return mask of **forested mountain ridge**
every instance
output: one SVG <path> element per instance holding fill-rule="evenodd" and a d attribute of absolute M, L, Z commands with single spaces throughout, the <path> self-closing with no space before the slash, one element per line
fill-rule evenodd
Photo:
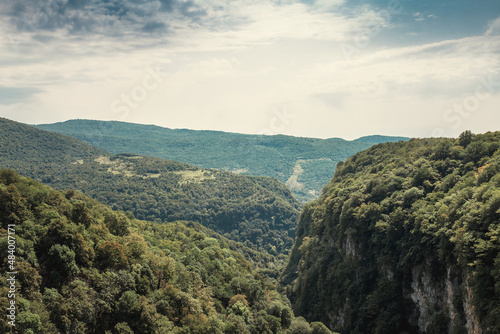
<path fill-rule="evenodd" d="M 355 141 L 363 142 L 365 143 L 378 144 L 382 143 L 391 142 L 406 141 L 410 139 L 411 138 L 405 137 L 384 136 L 382 135 L 372 135 L 370 136 L 364 136 L 354 140 Z"/>
<path fill-rule="evenodd" d="M 287 289 L 296 313 L 310 320 L 322 320 L 333 329 L 346 333 L 500 333 L 500 155 L 500 132 L 473 135 L 465 131 L 458 139 L 413 139 L 405 143 L 379 144 L 357 154 L 338 166 L 334 176 L 319 199 L 306 205 L 302 213 L 297 231 L 297 237 L 288 266 L 282 278 Z"/>
<path fill-rule="evenodd" d="M 364 137 L 354 141 L 348 141 L 338 138 L 325 139 L 305 138 L 281 135 L 266 136 L 262 135 L 250 135 L 217 131 L 204 131 L 181 129 L 172 129 L 151 125 L 145 125 L 113 121 L 72 120 L 64 122 L 51 124 L 35 125 L 39 128 L 71 136 L 116 154 L 126 152 L 179 161 L 195 165 L 199 167 L 233 171 L 247 175 L 260 175 L 274 177 L 287 184 L 297 198 L 303 202 L 316 198 L 325 184 L 331 179 L 337 163 L 360 151 L 380 142 L 408 140 L 404 137 L 372 136 Z"/>
<path fill-rule="evenodd" d="M 18 170 L 23 170 L 23 173 L 36 175 L 40 178 L 46 176 L 57 176 L 61 173 L 65 166 L 81 159 L 87 159 L 103 155 L 111 155 L 110 153 L 89 144 L 80 141 L 74 138 L 54 133 L 39 130 L 25 124 L 16 122 L 0 117 L 0 168 L 14 168 Z"/>
<path fill-rule="evenodd" d="M 276 285 L 262 278 L 244 257 L 232 249 L 233 242 L 222 237 L 196 223 L 176 222 L 161 224 L 137 220 L 129 214 L 113 210 L 73 190 L 60 192 L 9 170 L 0 169 L 0 255 L 4 260 L 0 269 L 0 309 L 3 315 L 0 319 L 0 333 L 67 334 L 245 334 L 278 333 L 299 334 L 303 333 L 328 334 L 329 330 L 321 323 L 307 323 L 303 318 L 295 318 L 289 304 L 276 290 Z M 15 327 L 7 324 L 7 308 L 13 300 L 16 308 Z M 16 284 L 15 297 L 11 297 L 9 281 L 13 276 Z"/>
<path fill-rule="evenodd" d="M 153 221 L 163 221 L 190 220 L 197 221 L 234 240 L 244 242 L 246 246 L 275 255 L 284 254 L 290 249 L 293 243 L 300 206 L 288 189 L 278 180 L 267 177 L 250 177 L 222 171 L 203 169 L 178 162 L 129 154 L 113 155 L 67 136 L 52 133 L 23 124 L 0 118 L 0 168 L 12 168 L 22 174 L 36 179 L 61 190 L 70 189 L 78 190 L 117 210 L 130 211 L 138 218 Z"/>

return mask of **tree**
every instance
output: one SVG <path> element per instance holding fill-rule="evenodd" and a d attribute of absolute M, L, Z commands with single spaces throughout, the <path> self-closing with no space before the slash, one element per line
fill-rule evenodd
<path fill-rule="evenodd" d="M 130 221 L 124 213 L 120 212 L 106 212 L 104 222 L 111 233 L 120 236 L 128 235 L 130 233 L 129 230 Z"/>
<path fill-rule="evenodd" d="M 447 141 L 442 141 L 444 142 L 439 143 L 434 152 L 433 158 L 436 160 L 444 160 L 450 156 L 450 150 L 452 145 L 451 142 Z"/>
<path fill-rule="evenodd" d="M 480 141 L 476 141 L 469 144 L 464 151 L 464 157 L 466 161 L 471 161 L 475 163 L 479 162 L 479 161 L 487 152 L 485 143 Z"/>
<path fill-rule="evenodd" d="M 104 241 L 98 246 L 97 251 L 97 260 L 102 268 L 106 268 L 118 270 L 123 269 L 129 269 L 129 262 L 127 257 L 125 254 L 123 245 L 117 242 L 113 241 Z"/>
<path fill-rule="evenodd" d="M 90 214 L 90 210 L 89 209 L 84 202 L 78 202 L 73 205 L 72 213 L 71 214 L 71 218 L 75 223 L 84 225 L 87 229 L 93 222 L 93 220 Z"/>
<path fill-rule="evenodd" d="M 233 296 L 230 300 L 228 305 L 229 307 L 233 306 L 236 302 L 240 302 L 246 306 L 248 307 L 249 305 L 248 300 L 247 302 L 246 297 L 247 296 L 238 294 L 238 295 Z"/>
<path fill-rule="evenodd" d="M 311 323 L 312 333 L 310 334 L 332 334 L 332 333 L 323 323 L 319 322 L 313 322 Z"/>
<path fill-rule="evenodd" d="M 125 319 L 130 319 L 138 316 L 139 312 L 138 308 L 139 300 L 139 295 L 133 291 L 128 291 L 124 292 L 118 301 L 117 309 L 120 315 Z"/>
<path fill-rule="evenodd" d="M 237 302 L 232 305 L 233 306 L 228 307 L 228 311 L 233 314 L 239 316 L 241 316 L 245 321 L 247 323 L 249 322 L 249 318 L 251 313 L 247 306 L 245 306 L 242 302 L 238 301 Z"/>
<path fill-rule="evenodd" d="M 47 284 L 53 286 L 57 286 L 63 283 L 76 276 L 80 271 L 75 261 L 75 252 L 65 245 L 56 244 L 49 249 L 48 256 L 48 260 L 46 263 L 47 270 L 49 271 L 49 279 L 47 280 Z"/>
<path fill-rule="evenodd" d="M 422 167 L 417 170 L 417 171 L 414 176 L 412 182 L 413 186 L 418 187 L 423 185 L 425 181 L 430 180 L 434 179 L 433 178 L 431 171 L 427 168 L 426 167 Z"/>
<path fill-rule="evenodd" d="M 20 333 L 33 334 L 41 333 L 42 327 L 42 323 L 39 315 L 32 313 L 30 309 L 30 305 L 29 301 L 21 297 L 18 302 L 18 314 L 16 318 L 16 326 Z"/>
<path fill-rule="evenodd" d="M 224 331 L 225 334 L 250 334 L 250 333 L 245 324 L 245 323 L 242 318 L 231 313 L 226 321 L 226 323 Z"/>
<path fill-rule="evenodd" d="M 292 323 L 289 329 L 290 333 L 293 334 L 311 334 L 312 330 L 309 324 L 304 318 L 300 317 L 298 317 L 292 321 Z"/>
<path fill-rule="evenodd" d="M 65 216 L 61 217 L 53 218 L 46 232 L 41 241 L 39 247 L 39 251 L 38 253 L 43 263 L 46 259 L 46 255 L 49 249 L 55 244 L 65 245 L 75 253 L 76 263 L 81 266 L 89 266 L 94 257 L 94 253 L 93 249 L 89 247 L 82 235 L 78 230 L 75 224 L 68 222 Z"/>
<path fill-rule="evenodd" d="M 21 285 L 21 291 L 25 298 L 33 299 L 37 299 L 40 295 L 40 291 L 39 291 L 42 280 L 42 277 L 36 269 L 28 262 L 22 260 L 17 262 L 16 269 L 18 273 L 17 278 Z"/>
<path fill-rule="evenodd" d="M 471 143 L 473 138 L 474 138 L 474 134 L 469 130 L 466 130 L 460 134 L 458 139 L 459 143 L 459 145 L 465 148 Z"/>
<path fill-rule="evenodd" d="M 281 314 L 281 324 L 283 328 L 287 328 L 291 326 L 293 319 L 293 312 L 290 308 L 286 307 L 282 309 Z"/>
<path fill-rule="evenodd" d="M 114 328 L 114 332 L 117 334 L 134 334 L 134 333 L 131 328 L 130 328 L 126 322 L 121 322 L 117 324 L 116 324 Z"/>
<path fill-rule="evenodd" d="M 7 224 L 17 224 L 22 222 L 28 218 L 28 212 L 25 204 L 26 200 L 22 197 L 18 189 L 14 184 L 9 184 L 6 188 L 0 187 L 0 219 L 1 227 L 7 230 Z"/>

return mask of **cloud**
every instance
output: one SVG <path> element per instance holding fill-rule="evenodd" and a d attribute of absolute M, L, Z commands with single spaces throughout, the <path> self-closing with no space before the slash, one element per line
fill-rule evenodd
<path fill-rule="evenodd" d="M 345 59 L 319 64 L 302 72 L 299 81 L 305 81 L 305 86 L 313 88 L 316 92 L 320 90 L 327 95 L 338 91 L 348 93 L 352 96 L 362 93 L 370 94 L 374 92 L 378 94 L 391 93 L 415 95 L 425 98 L 433 96 L 455 96 L 474 88 L 479 78 L 494 69 L 500 69 L 500 60 L 497 55 L 500 50 L 500 40 L 479 36 L 474 37 L 406 47 L 393 48 L 369 53 L 359 56 L 353 64 L 348 63 Z M 342 80 L 327 80 L 328 77 L 333 78 L 342 78 Z"/>
<path fill-rule="evenodd" d="M 286 106 L 297 118 L 282 132 L 315 137 L 350 136 L 355 137 L 375 131 L 396 134 L 416 135 L 433 119 L 439 119 L 452 102 L 474 93 L 475 86 L 488 70 L 500 68 L 497 19 L 481 32 L 482 36 L 442 40 L 434 33 L 430 43 L 420 38 L 407 39 L 408 34 L 433 25 L 413 22 L 415 18 L 433 19 L 429 11 L 411 7 L 402 14 L 390 15 L 372 5 L 354 6 L 357 2 L 317 0 L 48 0 L 44 2 L 4 0 L 0 5 L 0 47 L 8 51 L 0 54 L 0 98 L 0 114 L 15 115 L 19 120 L 43 123 L 71 118 L 115 119 L 145 123 L 156 123 L 171 127 L 206 128 L 254 133 L 269 126 L 269 110 Z M 111 103 L 148 82 L 149 68 L 162 67 L 162 83 L 126 114 L 113 113 Z M 339 48 L 343 43 L 355 45 L 360 51 L 351 63 L 347 61 Z M 497 101 L 492 98 L 483 108 Z M 379 0 L 382 9 L 388 4 Z"/>
<path fill-rule="evenodd" d="M 183 20 L 195 20 L 206 14 L 201 6 L 192 1 L 170 0 L 76 0 L 50 0 L 46 1 L 32 0 L 3 0 L 1 7 L 3 16 L 8 18 L 10 24 L 16 28 L 18 33 L 36 33 L 42 31 L 52 31 L 61 30 L 73 35 L 98 34 L 112 36 L 123 36 L 133 34 L 156 32 L 160 29 L 165 28 L 172 19 L 179 18 Z"/>
<path fill-rule="evenodd" d="M 311 98 L 312 97 L 318 99 L 324 103 L 329 107 L 331 107 L 337 110 L 344 110 L 345 108 L 345 102 L 346 98 L 348 98 L 350 94 L 345 92 L 339 92 L 328 93 L 312 94 Z"/>
<path fill-rule="evenodd" d="M 35 94 L 40 92 L 40 90 L 35 88 L 5 87 L 0 86 L 0 104 L 5 105 L 9 105 L 21 102 L 24 102 L 29 99 Z"/>
<path fill-rule="evenodd" d="M 349 15 L 343 14 L 341 6 L 345 0 L 326 1 L 321 0 L 305 3 L 290 1 L 259 0 L 249 1 L 211 0 L 206 1 L 196 0 L 52 0 L 45 1 L 32 0 L 4 0 L 0 6 L 0 12 L 15 30 L 11 33 L 23 34 L 26 40 L 44 32 L 53 32 L 60 31 L 64 35 L 95 37 L 96 35 L 119 38 L 141 38 L 151 36 L 157 38 L 161 36 L 182 36 L 190 32 L 197 33 L 202 32 L 223 33 L 247 40 L 251 34 L 255 38 L 264 37 L 268 39 L 279 38 L 309 38 L 339 40 L 355 30 L 367 25 L 366 21 L 382 20 L 381 15 L 366 5 L 354 10 L 350 9 Z"/>
<path fill-rule="evenodd" d="M 425 16 L 421 13 L 420 12 L 416 12 L 413 16 L 415 21 L 420 22 L 420 21 L 424 21 L 425 20 Z"/>
<path fill-rule="evenodd" d="M 500 17 L 495 20 L 489 23 L 487 30 L 485 34 L 486 36 L 499 35 L 500 33 Z"/>
<path fill-rule="evenodd" d="M 142 28 L 141 30 L 145 32 L 151 33 L 152 32 L 161 32 L 166 31 L 167 27 L 167 26 L 164 22 L 152 21 L 151 22 L 147 22 Z"/>
<path fill-rule="evenodd" d="M 431 19 L 437 19 L 438 17 L 437 15 L 433 14 L 425 14 L 421 12 L 417 12 L 413 14 L 414 20 L 414 21 L 419 22 L 426 21 L 424 20 Z"/>

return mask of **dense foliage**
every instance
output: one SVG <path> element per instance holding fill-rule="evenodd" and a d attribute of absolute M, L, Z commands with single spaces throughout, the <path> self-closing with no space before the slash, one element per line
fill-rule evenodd
<path fill-rule="evenodd" d="M 170 222 L 178 220 L 191 220 L 199 222 L 236 241 L 244 242 L 249 247 L 276 255 L 287 253 L 293 244 L 300 206 L 288 189 L 278 180 L 267 177 L 250 177 L 222 171 L 205 170 L 182 163 L 127 154 L 115 156 L 69 137 L 40 130 L 29 126 L 0 118 L 0 167 L 14 169 L 20 173 L 62 190 L 67 189 L 78 190 L 117 210 L 130 211 L 139 219 Z"/>
<path fill-rule="evenodd" d="M 90 158 L 101 155 L 110 155 L 110 154 L 93 146 L 70 137 L 54 133 L 38 130 L 28 125 L 16 122 L 0 117 L 0 168 L 14 168 L 17 170 L 22 170 L 24 174 L 39 175 L 60 175 L 68 165 L 79 159 Z"/>
<path fill-rule="evenodd" d="M 231 241 L 219 236 L 198 224 L 179 222 L 160 224 L 136 220 L 130 213 L 115 211 L 73 190 L 62 193 L 8 170 L 0 170 L 0 258 L 4 260 L 0 269 L 0 313 L 6 315 L 8 262 L 7 231 L 8 224 L 15 224 L 15 261 L 17 296 L 16 328 L 9 326 L 4 316 L 0 317 L 0 333 L 104 333 L 108 334 L 143 333 L 221 334 L 264 333 L 317 334 L 330 332 L 320 323 L 309 324 L 302 318 L 295 318 L 287 302 L 276 290 L 276 286 L 263 279 L 241 255 L 231 249 Z"/>
<path fill-rule="evenodd" d="M 290 284 L 289 293 L 296 312 L 310 320 L 321 320 L 344 333 L 391 333 L 424 331 L 428 333 L 465 333 L 473 320 L 478 322 L 484 333 L 500 333 L 500 132 L 475 135 L 465 131 L 458 139 L 413 139 L 408 142 L 380 144 L 357 154 L 338 166 L 332 181 L 326 186 L 320 199 L 307 205 L 302 214 L 297 232 L 297 238 L 288 267 L 283 277 L 284 284 Z M 425 328 L 418 328 L 417 318 L 424 319 Z M 418 314 L 424 302 L 427 314 Z M 422 299 L 417 295 L 419 289 L 427 293 Z"/>
<path fill-rule="evenodd" d="M 298 183 L 288 183 L 295 196 L 302 202 L 316 198 L 325 184 L 329 181 L 338 162 L 376 143 L 391 141 L 407 140 L 409 138 L 399 137 L 376 136 L 364 137 L 354 141 L 347 141 L 338 138 L 322 139 L 304 138 L 280 135 L 269 136 L 257 135 L 248 135 L 215 131 L 198 131 L 182 129 L 171 129 L 155 126 L 116 122 L 81 120 L 74 120 L 61 123 L 37 125 L 42 129 L 72 136 L 113 153 L 132 153 L 179 161 L 206 168 L 235 171 L 248 175 L 258 175 L 274 177 L 285 183 L 295 174 Z"/>

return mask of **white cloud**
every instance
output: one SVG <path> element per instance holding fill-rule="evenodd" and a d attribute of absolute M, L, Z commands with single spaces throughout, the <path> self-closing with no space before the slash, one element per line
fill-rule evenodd
<path fill-rule="evenodd" d="M 487 30 L 485 35 L 488 36 L 495 35 L 499 35 L 500 33 L 500 17 L 495 20 L 489 23 Z"/>
<path fill-rule="evenodd" d="M 500 116 L 495 111 L 493 103 L 500 101 L 500 86 L 477 106 L 476 112 L 461 120 L 459 129 L 454 123 L 447 122 L 445 118 L 447 110 L 471 96 L 475 96 L 477 87 L 490 76 L 491 71 L 497 71 L 500 75 L 500 59 L 496 56 L 500 50 L 500 40 L 480 36 L 410 47 L 388 49 L 363 55 L 353 64 L 347 62 L 343 59 L 323 63 L 301 70 L 296 77 L 289 82 L 284 90 L 291 92 L 303 110 L 304 114 L 297 123 L 302 125 L 310 123 L 308 135 L 323 133 L 345 133 L 344 137 L 353 138 L 360 133 L 374 133 L 384 128 L 386 133 L 419 136 L 431 136 L 436 128 L 443 130 L 445 135 L 456 136 L 460 130 L 471 128 L 477 131 L 495 130 L 494 122 L 500 122 Z M 315 120 L 321 119 L 314 128 L 309 117 Z M 478 118 L 490 120 L 481 126 Z M 498 83 L 498 75 L 492 79 Z M 315 111 L 312 117 L 310 109 Z"/>
<path fill-rule="evenodd" d="M 418 12 L 416 12 L 413 16 L 415 21 L 420 22 L 420 21 L 424 21 L 425 19 L 424 15 L 422 13 Z"/>
<path fill-rule="evenodd" d="M 159 12 L 159 3 L 151 2 L 151 7 L 136 8 L 127 16 L 133 29 L 115 33 L 127 25 L 114 19 L 100 26 L 101 32 L 93 34 L 70 34 L 67 29 L 41 30 L 19 36 L 12 27 L 4 23 L 0 30 L 0 87 L 38 88 L 36 95 L 18 103 L 0 106 L 0 115 L 28 122 L 50 122 L 76 118 L 116 119 L 167 126 L 246 132 L 258 132 L 269 126 L 274 108 L 286 108 L 296 116 L 281 132 L 316 137 L 353 137 L 374 133 L 413 135 L 431 134 L 429 128 L 438 127 L 445 129 L 447 135 L 456 135 L 458 130 L 443 121 L 443 115 L 450 106 L 473 94 L 478 82 L 491 70 L 500 69 L 500 40 L 497 36 L 499 20 L 492 22 L 484 36 L 480 36 L 404 47 L 381 45 L 377 38 L 391 28 L 391 17 L 370 7 L 359 7 L 344 15 L 340 5 L 344 2 L 320 0 L 311 5 L 295 1 L 254 0 L 250 1 L 200 0 L 186 14 L 179 11 Z M 127 112 L 118 114 L 112 109 L 112 103 L 142 84 L 150 67 L 163 66 L 161 84 Z M 488 115 L 491 125 L 500 122 L 493 105 L 499 100 L 496 92 L 461 125 L 480 128 L 477 116 Z M 134 29 L 143 26 L 140 19 L 146 12 L 161 22 L 168 22 L 168 33 L 138 34 Z M 359 38 L 369 38 L 353 61 L 347 61 L 340 50 L 342 43 L 357 45 Z M 417 12 L 416 18 L 431 18 Z M 110 26 L 113 33 L 105 32 Z M 193 20 L 184 17 L 189 14 Z"/>

